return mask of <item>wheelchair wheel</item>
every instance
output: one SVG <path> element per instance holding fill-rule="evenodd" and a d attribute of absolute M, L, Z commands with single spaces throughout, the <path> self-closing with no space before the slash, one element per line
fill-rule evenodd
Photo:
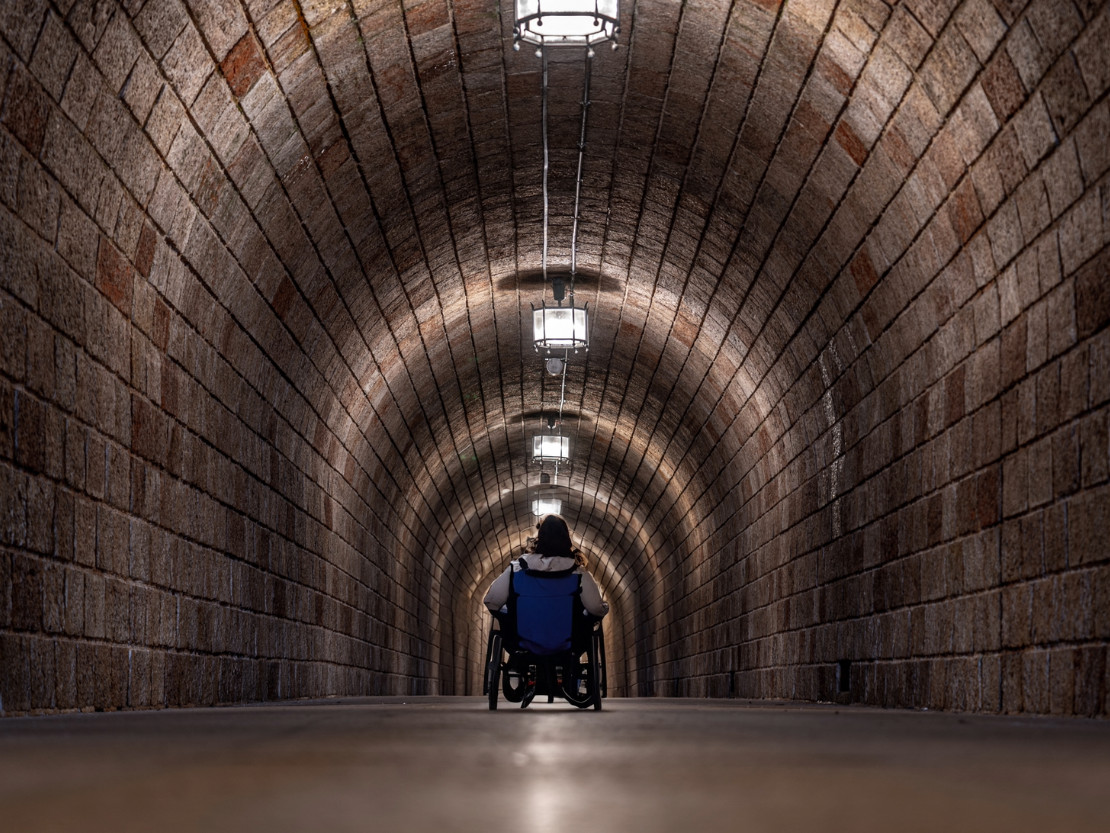
<path fill-rule="evenodd" d="M 589 670 L 587 680 L 589 699 L 595 710 L 602 710 L 601 670 L 599 652 L 599 639 L 595 636 L 590 640 L 587 653 Z"/>
<path fill-rule="evenodd" d="M 562 696 L 570 703 L 579 708 L 587 708 L 592 704 L 589 685 L 589 661 L 583 662 L 580 656 L 576 656 L 563 668 L 562 689 Z"/>
<path fill-rule="evenodd" d="M 517 703 L 522 702 L 527 686 L 526 679 L 526 675 L 512 668 L 507 668 L 502 675 L 502 693 L 508 702 Z"/>
<path fill-rule="evenodd" d="M 502 638 L 500 632 L 495 632 L 490 639 L 490 646 L 489 659 L 486 670 L 486 688 L 488 693 L 489 710 L 496 710 L 500 683 L 502 652 Z"/>

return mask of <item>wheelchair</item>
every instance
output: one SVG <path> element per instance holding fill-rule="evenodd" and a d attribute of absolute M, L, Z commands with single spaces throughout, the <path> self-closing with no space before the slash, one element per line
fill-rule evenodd
<path fill-rule="evenodd" d="M 483 679 L 483 695 L 488 696 L 489 710 L 496 710 L 500 694 L 506 701 L 527 707 L 536 696 L 545 696 L 550 704 L 557 695 L 578 708 L 602 709 L 602 699 L 607 696 L 604 637 L 600 619 L 587 613 L 580 602 L 580 577 L 572 571 L 561 573 L 539 573 L 522 570 L 511 574 L 509 600 L 504 611 L 492 613 L 495 621 L 488 636 Z"/>

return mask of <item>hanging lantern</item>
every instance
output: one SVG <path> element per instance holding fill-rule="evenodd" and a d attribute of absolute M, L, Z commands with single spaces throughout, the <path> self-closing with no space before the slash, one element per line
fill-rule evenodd
<path fill-rule="evenodd" d="M 518 48 L 521 41 L 541 46 L 592 46 L 609 41 L 616 49 L 616 41 L 619 30 L 619 0 L 515 0 L 515 21 L 514 48 Z"/>
<path fill-rule="evenodd" d="M 547 463 L 565 464 L 570 460 L 570 438 L 565 436 L 556 434 L 533 435 L 532 442 L 532 458 L 534 462 L 542 464 Z"/>
<path fill-rule="evenodd" d="M 539 308 L 533 307 L 533 343 L 536 351 L 546 351 L 561 350 L 576 353 L 580 350 L 588 350 L 588 304 L 581 307 L 573 306 L 573 299 L 570 306 L 548 306 L 543 302 Z"/>
<path fill-rule="evenodd" d="M 532 501 L 532 511 L 537 516 L 544 516 L 553 514 L 557 515 L 561 514 L 562 506 L 562 502 L 559 498 L 537 498 Z"/>

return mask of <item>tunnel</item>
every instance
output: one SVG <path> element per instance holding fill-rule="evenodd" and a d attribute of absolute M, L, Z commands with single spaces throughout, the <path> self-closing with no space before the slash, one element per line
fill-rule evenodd
<path fill-rule="evenodd" d="M 605 623 L 610 696 L 819 702 L 964 712 L 1106 716 L 1110 702 L 1110 482 L 1110 10 L 1099 0 L 624 0 L 615 49 L 514 49 L 512 2 L 487 0 L 6 0 L 0 21 L 0 713 L 22 715 L 353 697 L 479 695 L 488 618 L 481 597 L 535 531 L 534 499 L 554 494 L 612 610 Z M 553 278 L 573 273 L 573 299 L 589 310 L 589 346 L 550 371 L 532 343 L 532 308 L 552 303 Z M 530 459 L 531 442 L 554 413 L 572 452 L 553 477 Z"/>

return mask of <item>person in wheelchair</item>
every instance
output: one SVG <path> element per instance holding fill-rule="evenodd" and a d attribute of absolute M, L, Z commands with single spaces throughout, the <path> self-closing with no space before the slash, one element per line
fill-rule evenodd
<path fill-rule="evenodd" d="M 584 557 L 572 544 L 567 522 L 555 514 L 543 518 L 528 552 L 517 558 L 492 584 L 483 601 L 501 627 L 490 635 L 486 685 L 491 709 L 495 709 L 499 676 L 506 699 L 526 707 L 537 693 L 548 694 L 549 703 L 557 693 L 578 707 L 600 707 L 604 674 L 600 621 L 610 610 L 593 578 L 584 568 Z M 509 654 L 508 662 L 501 662 L 502 648 Z"/>

